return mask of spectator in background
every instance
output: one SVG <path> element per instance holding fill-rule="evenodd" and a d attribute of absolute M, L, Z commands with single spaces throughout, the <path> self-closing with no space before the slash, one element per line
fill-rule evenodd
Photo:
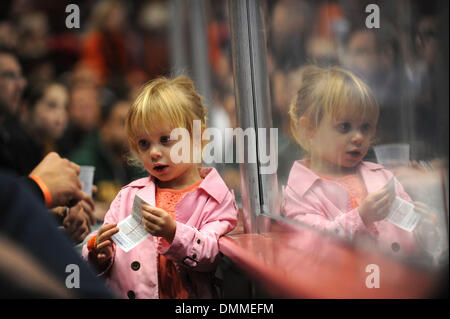
<path fill-rule="evenodd" d="M 70 72 L 66 74 L 67 84 L 72 88 L 79 86 L 86 86 L 101 87 L 101 86 L 93 70 L 86 66 L 81 64 L 77 64 Z"/>
<path fill-rule="evenodd" d="M 126 72 L 128 64 L 128 56 L 124 34 L 125 18 L 125 8 L 121 1 L 111 0 L 105 0 L 99 2 L 94 8 L 90 17 L 90 27 L 82 44 L 81 59 L 80 63 L 93 70 L 98 81 L 103 85 L 107 85 L 116 88 L 120 88 L 124 85 L 123 78 Z"/>
<path fill-rule="evenodd" d="M 275 68 L 282 72 L 302 65 L 305 61 L 305 42 L 309 32 L 311 13 L 311 9 L 307 2 L 295 0 L 283 0 L 275 2 L 272 12 L 269 36 L 269 49 L 274 60 Z"/>
<path fill-rule="evenodd" d="M 288 89 L 289 83 L 288 74 L 302 65 L 306 62 L 306 46 L 307 40 L 312 29 L 312 8 L 307 2 L 303 1 L 282 0 L 274 3 L 273 7 L 271 8 L 270 27 L 268 34 L 268 73 L 270 80 L 273 126 L 278 128 L 278 145 L 279 163 L 288 163 L 291 159 L 296 158 L 300 155 L 290 135 L 289 126 L 284 115 L 289 104 L 291 97 L 294 93 Z M 278 172 L 278 178 L 281 180 L 287 179 L 288 165 L 279 165 Z"/>
<path fill-rule="evenodd" d="M 23 91 L 26 85 L 26 81 L 22 74 L 22 69 L 14 52 L 8 49 L 0 48 L 0 97 L 1 101 L 0 114 L 0 167 L 6 168 L 22 175 L 26 175 L 31 171 L 27 170 L 23 171 L 24 164 L 22 163 L 25 159 L 19 156 L 14 152 L 15 148 L 20 147 L 21 140 L 26 139 L 18 121 L 17 116 Z"/>
<path fill-rule="evenodd" d="M 55 144 L 62 135 L 67 125 L 68 117 L 67 110 L 69 95 L 67 88 L 62 84 L 58 82 L 31 83 L 25 91 L 23 107 L 21 108 L 20 119 L 23 127 L 28 137 L 26 143 L 19 146 L 28 153 L 24 160 L 28 160 L 28 171 L 35 167 L 48 152 L 57 150 Z"/>
<path fill-rule="evenodd" d="M 17 145 L 16 141 L 17 135 L 23 134 L 17 118 L 18 109 L 26 82 L 22 74 L 20 65 L 14 52 L 6 49 L 0 48 L 0 169 L 7 170 L 26 177 L 31 172 L 25 170 L 21 171 L 20 160 L 24 158 L 18 154 L 14 153 L 14 146 Z M 73 200 L 79 201 L 82 197 L 81 184 L 77 177 L 80 168 L 75 165 L 72 165 L 69 161 L 61 159 L 56 153 L 51 153 L 42 160 L 38 166 L 34 167 L 31 173 L 38 176 L 46 185 L 53 200 L 48 206 L 56 205 L 64 205 Z M 44 200 L 43 193 L 38 185 L 30 181 L 33 188 L 39 192 Z"/>
<path fill-rule="evenodd" d="M 15 49 L 17 46 L 18 38 L 17 31 L 13 24 L 10 21 L 6 20 L 2 20 L 4 21 L 0 21 L 0 46 L 10 49 Z"/>
<path fill-rule="evenodd" d="M 314 28 L 314 35 L 329 40 L 334 43 L 336 41 L 348 23 L 344 16 L 340 1 L 335 1 L 325 1 L 321 4 L 318 4 L 316 16 L 316 22 Z"/>
<path fill-rule="evenodd" d="M 313 63 L 320 66 L 335 66 L 339 65 L 339 61 L 337 49 L 335 42 L 326 37 L 312 36 L 307 40 L 306 47 L 307 60 L 309 63 Z"/>
<path fill-rule="evenodd" d="M 69 161 L 61 159 L 56 153 L 51 153 L 43 161 L 44 155 L 50 150 L 45 150 L 45 142 L 60 135 L 65 125 L 66 117 L 67 92 L 65 88 L 59 84 L 45 84 L 40 88 L 31 88 L 26 96 L 28 104 L 22 118 L 25 125 L 23 129 L 18 123 L 14 130 L 8 129 L 8 125 L 3 132 L 7 138 L 1 146 L 2 161 L 1 168 L 10 170 L 25 176 L 30 174 L 28 178 L 22 177 L 32 189 L 39 188 L 34 191 L 40 196 L 42 194 L 52 215 L 55 216 L 74 243 L 82 242 L 90 231 L 90 227 L 94 221 L 93 216 L 94 204 L 91 198 L 82 194 L 77 176 L 79 168 L 72 165 Z M 71 204 L 75 206 L 68 208 L 58 206 Z M 43 189 L 37 180 L 46 185 Z M 74 205 L 80 199 L 82 201 Z"/>
<path fill-rule="evenodd" d="M 420 17 L 417 24 L 417 28 L 414 40 L 417 47 L 418 59 L 419 57 L 419 63 L 424 64 L 430 66 L 434 64 L 436 60 L 439 47 L 438 44 L 438 28 L 439 20 L 437 14 L 428 14 Z"/>
<path fill-rule="evenodd" d="M 135 100 L 140 90 L 145 84 L 150 79 L 148 74 L 145 72 L 141 70 L 136 69 L 127 73 L 126 79 L 128 90 L 129 88 L 129 92 L 127 95 L 127 99 L 130 100 Z"/>
<path fill-rule="evenodd" d="M 214 143 L 216 148 L 222 148 L 222 154 L 226 154 L 226 150 L 232 150 L 234 156 L 237 156 L 237 150 L 235 138 L 227 136 L 224 131 L 228 128 L 236 129 L 236 116 L 234 92 L 232 75 L 227 71 L 231 72 L 229 62 L 225 54 L 222 51 L 219 56 L 218 66 L 215 71 L 213 78 L 216 90 L 214 92 L 213 100 L 208 111 L 208 126 L 217 130 L 221 133 L 221 138 L 216 140 L 214 139 L 209 143 Z M 213 163 L 214 166 L 220 173 L 227 186 L 234 191 L 236 202 L 241 204 L 241 182 L 239 170 L 239 164 L 235 161 L 232 163 Z"/>
<path fill-rule="evenodd" d="M 79 165 L 90 165 L 95 166 L 94 183 L 98 189 L 95 195 L 97 201 L 105 203 L 107 205 L 97 205 L 97 218 L 101 221 L 109 205 L 123 186 L 137 178 L 147 176 L 146 171 L 127 164 L 127 154 L 129 153 L 128 140 L 125 129 L 125 122 L 128 111 L 130 107 L 130 102 L 123 100 L 119 100 L 103 108 L 101 125 L 99 129 L 93 131 L 87 135 L 78 149 L 74 149 L 70 159 Z M 104 206 L 105 210 L 100 208 Z"/>
<path fill-rule="evenodd" d="M 137 25 L 141 38 L 137 42 L 135 38 L 127 36 L 127 43 L 133 48 L 129 48 L 135 51 L 141 46 L 141 52 L 134 52 L 134 56 L 140 55 L 142 67 L 148 75 L 150 79 L 163 75 L 168 75 L 170 71 L 169 56 L 170 57 L 168 40 L 169 36 L 168 32 L 169 26 L 169 20 L 168 3 L 160 1 L 145 1 L 137 10 Z"/>
<path fill-rule="evenodd" d="M 278 129 L 278 163 L 283 163 L 283 165 L 279 165 L 277 170 L 278 180 L 284 183 L 287 179 L 289 174 L 289 168 L 295 159 L 300 158 L 303 152 L 303 149 L 297 145 L 291 131 L 289 120 L 283 115 L 287 112 L 290 104 L 301 84 L 301 77 L 302 67 L 299 67 L 284 74 L 282 73 L 276 73 L 272 80 L 273 80 L 272 90 L 273 110 L 273 116 L 274 124 Z"/>
<path fill-rule="evenodd" d="M 69 124 L 62 138 L 58 144 L 58 149 L 62 155 L 67 156 L 80 146 L 80 144 L 86 135 L 98 128 L 101 114 L 100 94 L 98 88 L 93 85 L 86 85 L 77 82 L 71 90 L 71 94 L 69 106 Z"/>
<path fill-rule="evenodd" d="M 22 92 L 26 84 L 21 72 L 21 67 L 15 55 L 12 51 L 0 49 L 0 169 L 8 170 L 22 176 L 28 176 L 23 178 L 32 190 L 44 199 L 48 208 L 54 208 L 60 205 L 75 205 L 78 201 L 83 200 L 77 205 L 70 208 L 68 216 L 61 215 L 61 221 L 70 235 L 77 242 L 83 239 L 89 231 L 92 220 L 90 216 L 93 212 L 93 202 L 81 192 L 81 184 L 77 176 L 79 172 L 79 166 L 60 158 L 58 154 L 52 152 L 42 160 L 44 156 L 43 151 L 39 147 L 36 135 L 43 136 L 40 130 L 47 125 L 40 121 L 46 118 L 51 118 L 54 114 L 45 114 L 45 108 L 51 102 L 59 101 L 58 93 L 42 90 L 32 99 L 33 111 L 28 114 L 36 116 L 28 122 L 28 116 L 22 117 L 29 124 L 34 124 L 25 130 L 19 122 L 19 106 L 21 102 Z M 59 211 L 52 210 L 55 215 Z"/>
<path fill-rule="evenodd" d="M 27 82 L 22 73 L 22 68 L 18 60 L 14 51 L 10 49 L 0 47 L 0 93 L 5 103 L 7 113 L 12 116 L 16 116 L 18 109 L 22 94 Z"/>
<path fill-rule="evenodd" d="M 346 44 L 346 53 L 343 57 L 342 64 L 359 76 L 370 86 L 380 106 L 380 116 L 378 124 L 378 143 L 395 143 L 404 142 L 411 138 L 411 127 L 409 119 L 413 114 L 411 95 L 411 84 L 406 74 L 406 70 L 405 66 L 398 42 L 395 37 L 394 32 L 386 20 L 383 29 L 375 31 L 364 27 L 354 29 L 349 35 Z"/>
<path fill-rule="evenodd" d="M 42 11 L 33 11 L 22 15 L 17 23 L 17 27 L 19 38 L 17 44 L 17 51 L 21 61 L 26 77 L 31 82 L 49 81 L 55 77 L 55 68 L 51 60 L 49 48 L 49 28 L 48 19 L 46 13 Z"/>
<path fill-rule="evenodd" d="M 414 64 L 410 66 L 414 90 L 415 111 L 416 111 L 414 124 L 421 149 L 421 159 L 432 159 L 437 156 L 442 156 L 441 145 L 442 141 L 436 137 L 440 135 L 438 130 L 440 114 L 436 114 L 436 105 L 438 105 L 438 90 L 437 75 L 441 66 L 440 62 L 442 58 L 440 55 L 439 39 L 440 19 L 435 9 L 422 14 L 418 19 L 414 29 L 414 41 L 417 57 Z"/>
<path fill-rule="evenodd" d="M 93 86 L 80 84 L 72 88 L 71 95 L 71 99 L 69 107 L 69 113 L 70 119 L 72 123 L 76 123 L 83 131 L 88 132 L 93 130 L 97 128 L 99 123 L 101 110 L 99 92 L 97 88 Z"/>

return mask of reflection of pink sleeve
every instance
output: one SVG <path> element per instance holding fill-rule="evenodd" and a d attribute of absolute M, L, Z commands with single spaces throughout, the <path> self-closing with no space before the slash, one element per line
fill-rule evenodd
<path fill-rule="evenodd" d="M 312 191 L 307 192 L 302 198 L 297 194 L 288 186 L 284 188 L 283 195 L 282 212 L 286 217 L 308 225 L 322 231 L 327 231 L 343 237 L 352 239 L 356 233 L 370 231 L 361 220 L 358 209 L 354 209 L 350 211 L 343 213 L 336 208 L 334 212 L 330 212 L 331 209 L 325 205 L 320 199 L 320 194 L 316 194 Z"/>
<path fill-rule="evenodd" d="M 396 195 L 407 201 L 412 202 L 412 200 L 409 195 L 408 195 L 399 181 L 394 176 L 395 185 L 395 189 Z"/>
<path fill-rule="evenodd" d="M 381 246 L 388 251 L 396 250 L 392 247 L 401 247 L 401 251 L 408 254 L 416 250 L 417 246 L 412 234 L 397 227 L 386 220 L 375 223 L 367 228 L 360 217 L 358 208 L 347 211 L 345 205 L 341 205 L 344 194 L 337 188 L 324 190 L 331 185 L 328 182 L 321 187 L 313 186 L 301 196 L 290 187 L 286 186 L 283 191 L 282 213 L 287 217 L 308 225 L 322 231 L 327 231 L 351 240 L 355 239 L 357 235 L 369 234 L 378 241 Z M 388 182 L 393 175 L 391 172 L 385 169 L 379 169 L 370 175 L 366 175 L 366 186 L 373 191 L 380 189 Z M 401 185 L 398 180 L 394 179 L 396 195 L 407 201 L 412 201 Z"/>
<path fill-rule="evenodd" d="M 402 253 L 412 254 L 415 252 L 419 252 L 419 248 L 414 237 L 414 232 L 408 232 L 394 225 L 385 219 L 382 221 L 377 223 L 377 227 L 379 231 L 380 235 L 388 245 L 387 249 L 393 249 L 392 246 L 397 244 L 397 247 L 401 247 Z M 408 195 L 399 181 L 394 177 L 395 187 L 395 192 L 397 196 L 407 201 L 412 203 L 413 201 L 409 195 Z M 390 175 L 392 173 L 389 171 Z"/>
<path fill-rule="evenodd" d="M 405 254 L 411 254 L 418 252 L 419 248 L 414 237 L 413 232 L 408 232 L 394 225 L 386 219 L 376 223 L 376 226 L 383 245 L 386 245 L 385 249 L 389 251 L 393 251 L 398 252 L 392 247 L 400 247 L 399 251 Z M 379 171 L 378 169 L 379 174 L 375 175 L 386 183 L 392 178 L 394 178 L 396 196 L 397 196 L 409 202 L 414 202 L 406 192 L 401 184 L 391 171 L 383 167 Z"/>

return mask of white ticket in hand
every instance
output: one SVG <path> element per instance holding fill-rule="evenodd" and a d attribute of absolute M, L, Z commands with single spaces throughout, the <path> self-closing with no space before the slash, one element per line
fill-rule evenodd
<path fill-rule="evenodd" d="M 417 225 L 421 217 L 419 213 L 414 210 L 414 205 L 411 203 L 397 196 L 396 196 L 391 206 L 390 214 L 387 216 L 387 220 L 398 227 L 405 230 L 409 232 L 413 231 Z"/>
<path fill-rule="evenodd" d="M 141 212 L 141 208 L 143 203 L 150 205 L 138 196 L 135 196 L 132 209 L 132 213 L 126 218 L 118 223 L 119 232 L 115 234 L 111 237 L 114 242 L 123 250 L 127 252 L 134 248 L 146 238 L 150 235 L 145 229 L 143 223 L 143 216 Z"/>

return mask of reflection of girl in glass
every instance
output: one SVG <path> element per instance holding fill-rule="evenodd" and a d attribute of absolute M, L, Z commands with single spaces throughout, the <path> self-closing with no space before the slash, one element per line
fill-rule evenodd
<path fill-rule="evenodd" d="M 424 225 L 429 225 L 430 215 L 422 203 L 414 203 L 415 210 L 424 216 L 420 225 L 412 233 L 397 227 L 385 219 L 396 196 L 411 202 L 411 198 L 406 193 L 400 183 L 394 178 L 392 183 L 388 183 L 393 177 L 392 172 L 377 164 L 363 161 L 374 137 L 379 111 L 378 106 L 370 90 L 360 79 L 350 72 L 339 67 L 325 68 L 306 66 L 301 75 L 301 84 L 290 107 L 291 128 L 297 141 L 309 153 L 305 159 L 295 162 L 290 172 L 288 181 L 283 193 L 284 197 L 282 207 L 283 215 L 310 225 L 318 229 L 328 231 L 349 239 L 363 239 L 382 248 L 400 255 L 409 255 L 417 250 L 416 239 L 422 235 Z"/>

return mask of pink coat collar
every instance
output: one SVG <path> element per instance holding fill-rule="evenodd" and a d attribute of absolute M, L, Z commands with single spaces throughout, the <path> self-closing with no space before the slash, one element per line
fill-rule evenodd
<path fill-rule="evenodd" d="M 305 164 L 306 160 L 300 160 L 294 162 L 291 172 L 288 179 L 287 185 L 296 193 L 300 196 L 303 197 L 306 192 L 318 181 L 323 181 L 323 179 L 308 168 L 307 168 Z M 357 170 L 363 179 L 368 189 L 366 190 L 370 193 L 374 190 L 378 188 L 378 184 L 374 189 L 370 189 L 370 183 L 366 183 L 367 180 L 371 180 L 371 174 L 376 171 L 386 168 L 380 165 L 375 163 L 362 161 L 359 165 Z"/>
<path fill-rule="evenodd" d="M 207 167 L 199 167 L 199 173 L 203 180 L 198 188 L 203 190 L 207 193 L 219 203 L 223 201 L 228 192 L 228 188 L 227 186 L 215 168 Z M 124 187 L 132 187 L 145 188 L 146 192 L 153 194 L 153 203 L 150 202 L 150 204 L 154 204 L 154 199 L 155 185 L 153 176 L 149 176 L 136 180 Z"/>

